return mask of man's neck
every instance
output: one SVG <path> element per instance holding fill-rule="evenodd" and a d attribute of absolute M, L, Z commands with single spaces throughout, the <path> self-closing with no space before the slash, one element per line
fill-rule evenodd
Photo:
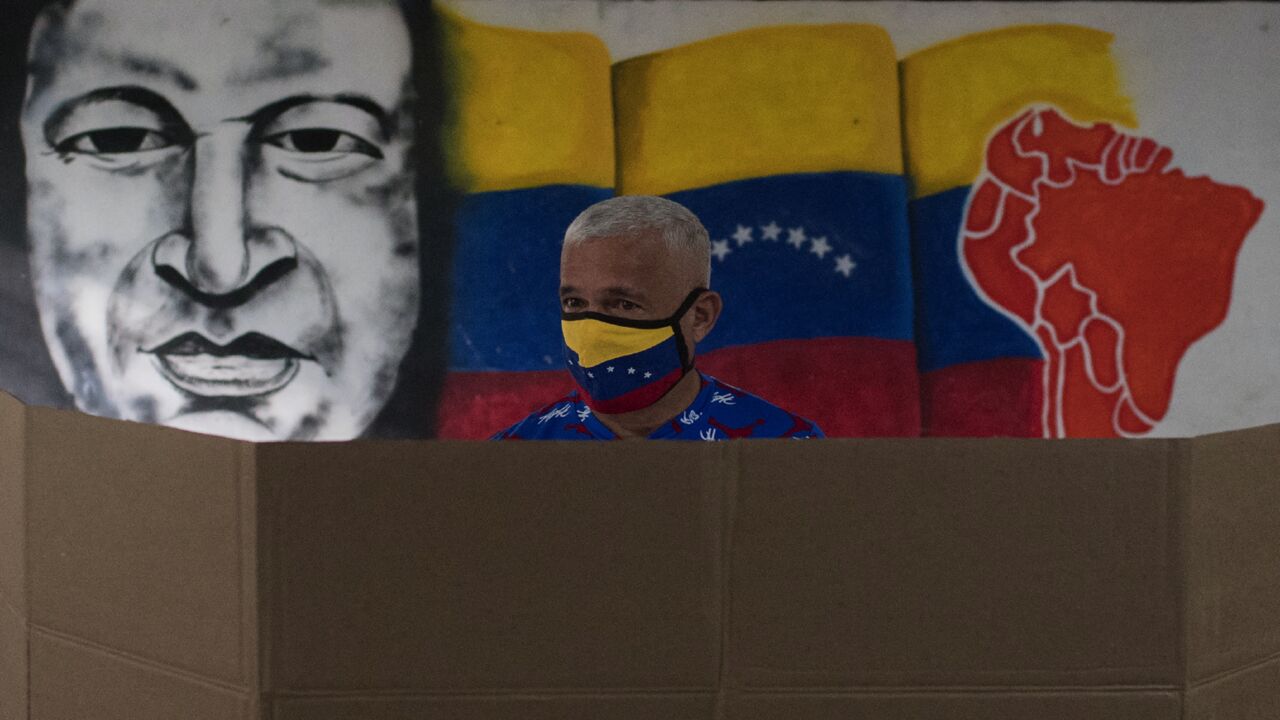
<path fill-rule="evenodd" d="M 611 414 L 596 413 L 596 417 L 619 437 L 623 439 L 646 438 L 660 427 L 685 410 L 696 398 L 701 388 L 701 378 L 696 371 L 691 370 L 657 402 L 646 408 L 622 414 Z"/>

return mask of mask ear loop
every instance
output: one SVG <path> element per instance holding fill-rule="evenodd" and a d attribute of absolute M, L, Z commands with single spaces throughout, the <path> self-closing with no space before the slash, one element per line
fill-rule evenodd
<path fill-rule="evenodd" d="M 676 338 L 682 371 L 682 375 L 687 373 L 693 368 L 693 359 L 679 324 L 684 315 L 702 295 L 710 289 L 702 287 L 697 287 L 690 292 L 680 306 L 671 317 L 669 323 Z"/>

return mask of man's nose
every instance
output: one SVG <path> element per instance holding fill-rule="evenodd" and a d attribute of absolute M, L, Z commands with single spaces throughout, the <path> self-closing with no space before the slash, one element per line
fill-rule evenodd
<path fill-rule="evenodd" d="M 292 238 L 280 228 L 257 226 L 248 212 L 251 175 L 249 146 L 243 133 L 234 128 L 224 128 L 197 138 L 191 154 L 185 227 L 161 237 L 154 251 L 153 261 L 158 273 L 168 281 L 198 295 L 227 296 L 273 279 L 296 264 L 297 250 Z"/>

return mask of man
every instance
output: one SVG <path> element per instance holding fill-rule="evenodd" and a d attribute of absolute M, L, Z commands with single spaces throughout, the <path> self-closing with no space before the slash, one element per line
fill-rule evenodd
<path fill-rule="evenodd" d="M 421 344 L 422 287 L 418 197 L 423 152 L 415 142 L 418 57 L 406 13 L 394 0 L 287 0 L 280 2 L 211 2 L 207 0 L 72 0 L 47 4 L 39 15 L 29 43 L 27 92 L 20 116 L 26 173 L 29 262 L 42 331 L 59 376 L 82 411 L 249 439 L 348 439 L 364 433 L 390 400 L 413 347 Z"/>
<path fill-rule="evenodd" d="M 567 229 L 562 247 L 560 297 L 567 365 L 580 388 L 493 437 L 497 439 L 633 439 L 720 440 L 742 438 L 808 438 L 824 436 L 815 424 L 694 369 L 695 346 L 713 330 L 724 303 L 719 294 L 710 289 L 710 245 L 707 231 L 691 212 L 675 202 L 652 196 L 623 196 L 596 203 L 581 213 Z"/>

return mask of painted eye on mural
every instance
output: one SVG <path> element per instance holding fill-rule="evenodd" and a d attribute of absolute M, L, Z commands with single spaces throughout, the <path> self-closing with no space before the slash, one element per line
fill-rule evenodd
<path fill-rule="evenodd" d="M 323 128 L 307 128 L 283 132 L 264 138 L 264 143 L 292 152 L 313 155 L 321 155 L 334 157 L 347 154 L 356 153 L 377 159 L 383 159 L 383 153 L 372 144 L 352 134 L 338 130 Z"/>
<path fill-rule="evenodd" d="M 267 161 L 286 177 L 303 182 L 326 182 L 346 177 L 362 171 L 383 160 L 386 139 L 385 117 L 380 109 L 370 110 L 364 101 L 303 98 L 291 98 L 282 101 L 283 109 L 268 107 L 256 121 L 255 136 L 265 149 Z"/>
<path fill-rule="evenodd" d="M 55 150 L 60 153 L 82 153 L 98 155 L 110 155 L 136 153 L 167 148 L 175 144 L 168 136 L 156 131 L 138 127 L 118 127 L 83 132 L 65 139 L 55 146 Z"/>
<path fill-rule="evenodd" d="M 178 112 L 162 97 L 146 89 L 125 87 L 96 90 L 58 106 L 44 122 L 45 137 L 52 151 L 67 157 L 85 156 L 93 160 L 96 166 L 106 169 L 117 169 L 123 166 L 135 167 L 165 158 L 168 153 L 156 152 L 188 146 L 192 140 L 192 133 Z"/>

